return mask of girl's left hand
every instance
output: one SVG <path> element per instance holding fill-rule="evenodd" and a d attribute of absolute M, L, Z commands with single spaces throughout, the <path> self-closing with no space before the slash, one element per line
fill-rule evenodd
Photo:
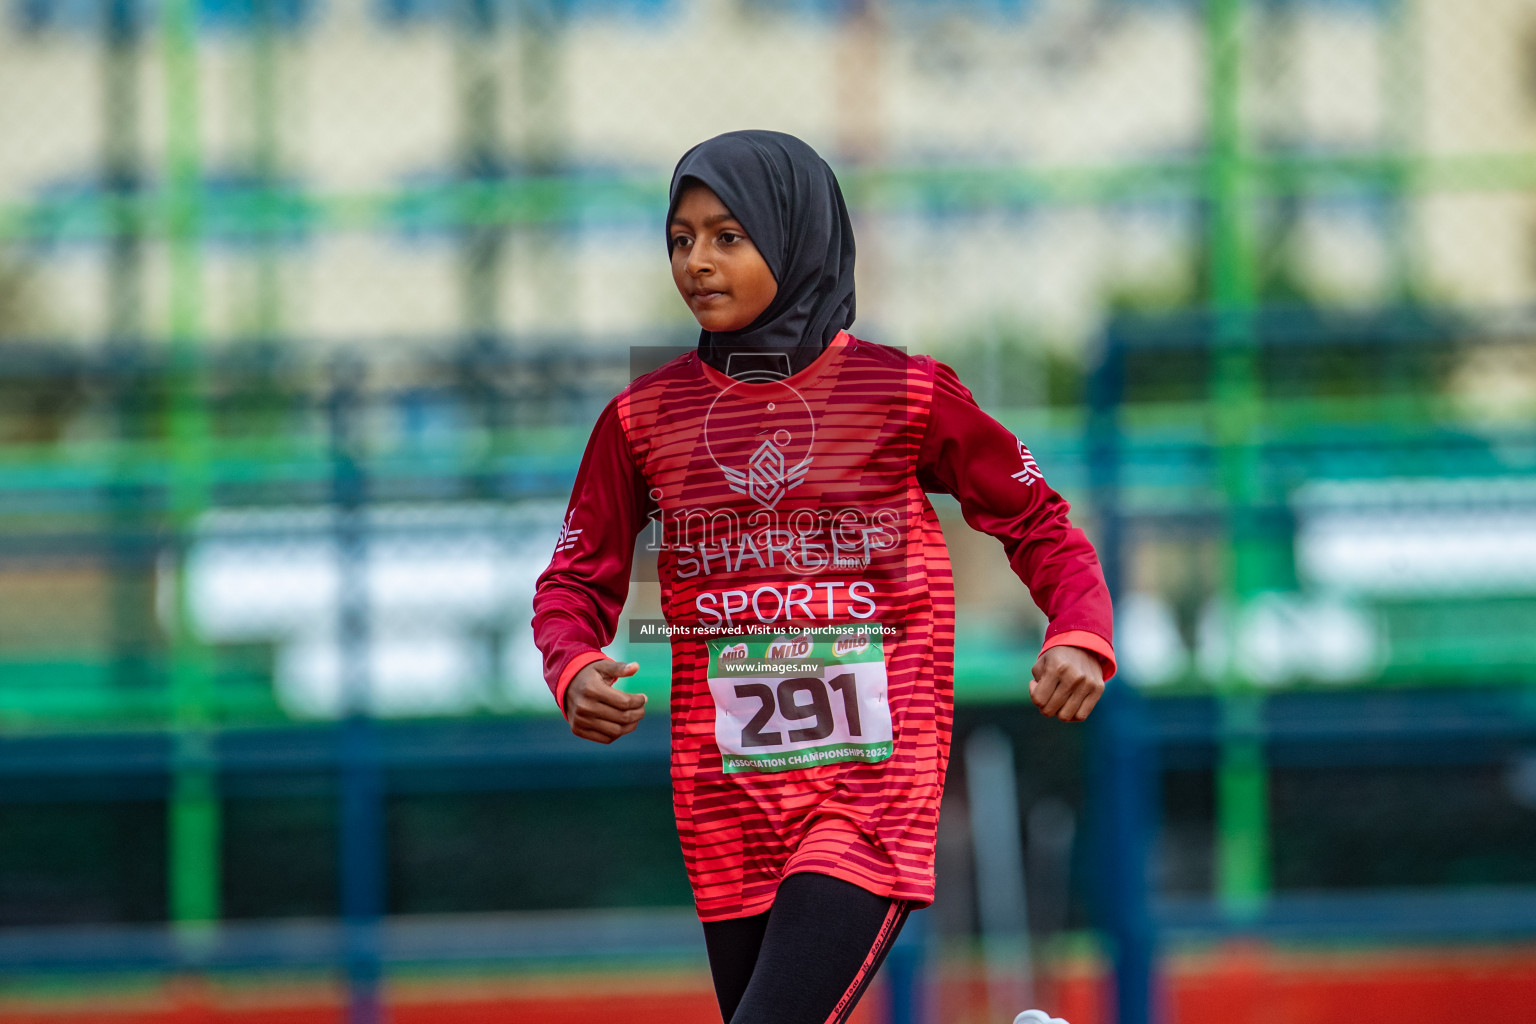
<path fill-rule="evenodd" d="M 1085 720 L 1104 692 L 1103 667 L 1097 656 L 1082 648 L 1065 645 L 1045 649 L 1034 664 L 1030 686 L 1031 699 L 1043 715 L 1067 722 Z"/>

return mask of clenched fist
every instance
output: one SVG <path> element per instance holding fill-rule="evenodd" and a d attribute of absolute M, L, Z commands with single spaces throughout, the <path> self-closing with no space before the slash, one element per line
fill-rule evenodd
<path fill-rule="evenodd" d="M 567 688 L 564 699 L 564 713 L 573 733 L 578 737 L 606 744 L 634 730 L 644 714 L 646 695 L 621 692 L 613 687 L 618 679 L 633 675 L 638 669 L 638 663 L 620 663 L 611 659 L 603 659 L 584 666 L 575 676 Z"/>
<path fill-rule="evenodd" d="M 1081 721 L 1086 719 L 1104 691 L 1103 666 L 1097 657 L 1085 649 L 1066 645 L 1059 645 L 1043 651 L 1033 666 L 1030 696 L 1043 715 L 1066 722 Z"/>

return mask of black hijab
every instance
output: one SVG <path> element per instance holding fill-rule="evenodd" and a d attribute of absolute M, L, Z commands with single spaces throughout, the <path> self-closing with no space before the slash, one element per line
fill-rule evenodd
<path fill-rule="evenodd" d="M 807 143 L 780 132 L 753 130 L 724 133 L 691 148 L 679 161 L 672 176 L 667 222 L 669 226 L 684 188 L 695 180 L 711 189 L 740 222 L 770 268 L 778 286 L 774 299 L 757 319 L 739 332 L 700 332 L 698 354 L 703 361 L 724 372 L 761 369 L 765 359 L 729 359 L 733 353 L 787 354 L 789 372 L 799 372 L 819 355 L 830 341 L 854 321 L 854 240 L 848 212 L 833 171 Z M 770 359 L 766 364 L 783 366 L 783 359 Z"/>

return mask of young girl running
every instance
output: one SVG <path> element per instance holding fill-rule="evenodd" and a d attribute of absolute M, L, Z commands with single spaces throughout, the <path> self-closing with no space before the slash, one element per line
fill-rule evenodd
<path fill-rule="evenodd" d="M 614 686 L 639 668 L 606 657 L 626 597 L 637 534 L 651 532 L 672 648 L 671 731 L 675 814 L 723 1018 L 730 1024 L 823 1024 L 846 1021 L 911 910 L 933 901 L 936 828 L 951 731 L 954 598 L 947 552 L 927 491 L 954 494 L 969 525 L 995 536 L 1050 623 L 1028 689 L 1040 712 L 1068 722 L 1086 719 L 1114 668 L 1110 602 L 1095 553 L 1023 444 L 979 408 L 948 366 L 846 334 L 854 318 L 854 241 L 842 196 L 832 171 L 808 145 L 786 134 L 745 130 L 716 137 L 685 153 L 673 174 L 666 230 L 674 282 L 702 329 L 697 349 L 637 379 L 605 407 L 589 440 L 553 560 L 538 582 L 533 623 L 547 679 L 575 735 L 606 744 L 635 729 L 646 700 Z"/>

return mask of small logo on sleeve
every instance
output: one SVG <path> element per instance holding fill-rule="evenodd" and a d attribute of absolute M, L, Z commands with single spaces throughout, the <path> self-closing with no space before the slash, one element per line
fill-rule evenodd
<path fill-rule="evenodd" d="M 1043 474 L 1031 453 L 1023 443 L 1019 441 L 1018 446 L 1023 469 L 1010 475 L 1012 478 L 1021 482 L 1028 486 L 1033 486 L 1035 481 L 1044 479 Z"/>
<path fill-rule="evenodd" d="M 558 553 L 566 552 L 575 546 L 582 531 L 580 528 L 571 529 L 571 521 L 574 514 L 574 508 L 568 514 L 562 524 L 558 534 L 555 550 Z"/>

